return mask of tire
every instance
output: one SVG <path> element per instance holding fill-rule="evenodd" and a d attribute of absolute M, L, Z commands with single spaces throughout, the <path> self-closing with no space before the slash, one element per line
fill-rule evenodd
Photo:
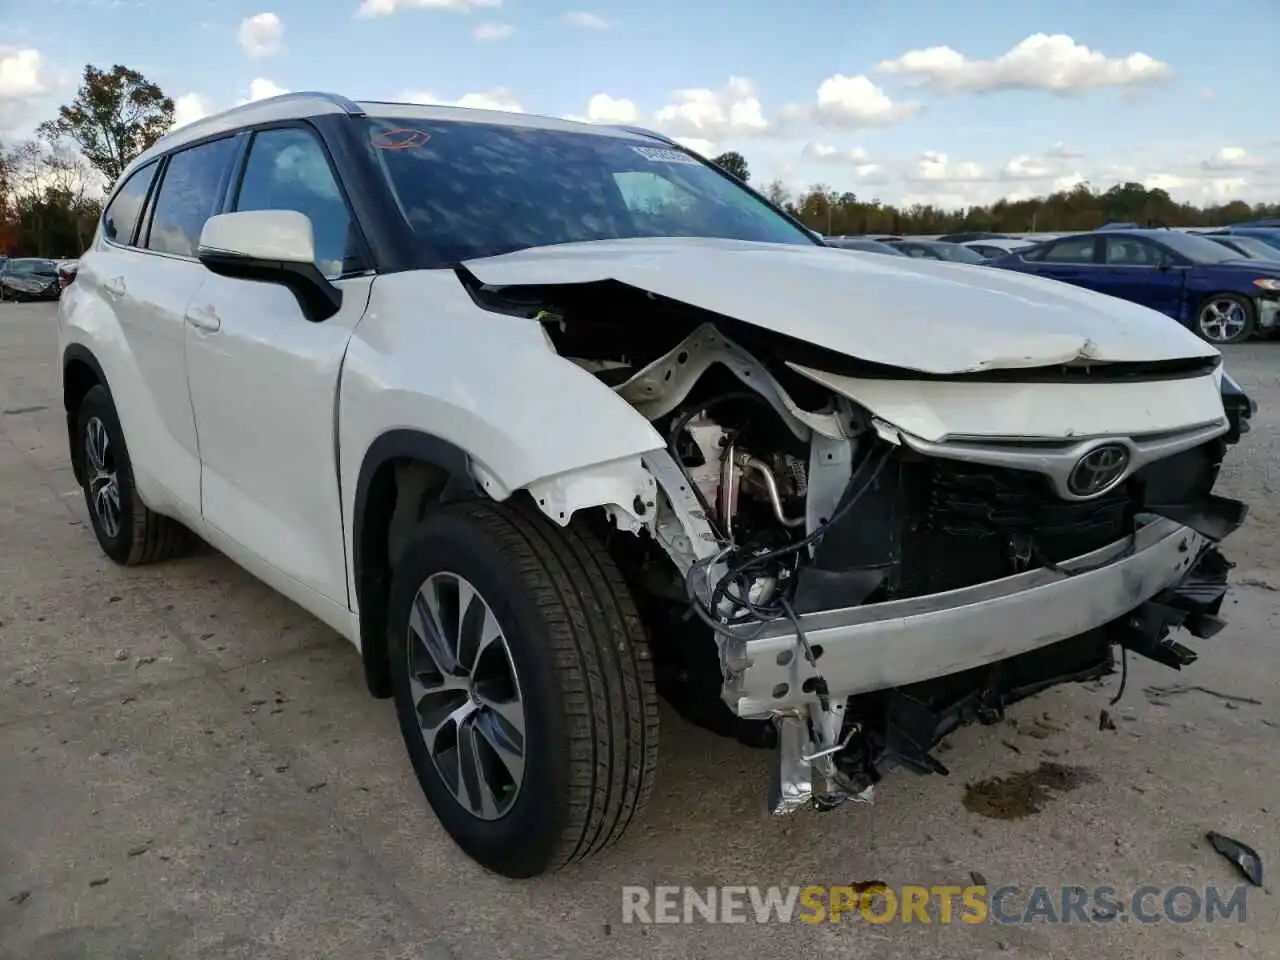
<path fill-rule="evenodd" d="M 118 416 L 106 387 L 97 384 L 86 393 L 78 411 L 75 441 L 84 460 L 82 487 L 93 530 L 104 553 L 116 563 L 126 566 L 142 565 L 180 555 L 190 544 L 190 532 L 176 521 L 150 510 L 142 501 L 135 488 L 131 464 Z M 94 470 L 95 452 L 90 447 L 91 430 L 102 453 L 103 471 Z M 104 511 L 95 501 L 105 497 L 116 509 Z M 111 496 L 109 489 L 113 477 L 116 495 Z M 105 447 L 101 447 L 101 440 L 105 434 Z"/>
<path fill-rule="evenodd" d="M 1250 298 L 1234 293 L 1221 293 L 1206 297 L 1197 310 L 1194 331 L 1208 342 L 1218 345 L 1239 343 L 1249 339 L 1255 332 L 1257 320 L 1255 304 Z"/>
<path fill-rule="evenodd" d="M 528 878 L 578 862 L 615 844 L 649 800 L 658 754 L 658 705 L 647 638 L 623 578 L 603 547 L 588 532 L 555 527 L 531 506 L 472 501 L 432 509 L 421 522 L 393 571 L 388 614 L 388 645 L 394 701 L 408 753 L 426 798 L 446 831 L 464 852 L 489 870 L 510 878 Z M 493 790 L 488 811 L 472 812 L 441 772 L 458 769 L 445 751 L 438 764 L 427 744 L 410 679 L 410 653 L 426 649 L 410 636 L 411 613 L 421 636 L 434 636 L 421 615 L 420 591 L 442 597 L 439 609 L 459 609 L 446 603 L 451 583 L 476 590 L 502 632 L 508 656 L 502 661 L 492 642 L 475 661 L 468 720 L 479 737 L 474 755 L 493 761 L 499 755 L 485 729 L 500 734 L 511 747 L 510 725 L 497 724 L 484 696 L 504 701 L 503 716 L 514 716 L 512 692 L 520 703 L 522 773 L 514 789 L 505 782 L 514 765 L 502 764 L 485 782 L 502 782 L 506 791 Z M 469 695 L 455 690 L 420 698 L 429 717 L 438 718 Z M 447 746 L 461 727 L 449 720 L 435 744 Z M 511 668 L 512 682 L 488 680 L 496 663 Z M 412 671 L 419 681 L 444 676 L 415 663 Z M 440 620 L 478 624 L 460 614 Z M 474 809 L 477 789 L 466 794 Z"/>

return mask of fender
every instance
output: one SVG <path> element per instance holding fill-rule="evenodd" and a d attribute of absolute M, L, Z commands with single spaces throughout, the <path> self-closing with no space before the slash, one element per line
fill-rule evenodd
<path fill-rule="evenodd" d="M 97 382 L 111 393 L 111 387 L 98 359 L 88 347 L 78 342 L 72 342 L 64 349 L 62 361 L 62 386 L 64 409 L 66 417 L 69 453 L 74 476 L 78 483 L 83 484 L 83 457 L 75 442 L 76 412 L 80 401 L 93 385 L 77 376 L 68 376 L 73 364 L 82 363 L 91 371 Z"/>

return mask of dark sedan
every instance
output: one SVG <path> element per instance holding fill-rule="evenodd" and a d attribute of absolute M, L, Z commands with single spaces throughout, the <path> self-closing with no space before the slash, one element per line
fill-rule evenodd
<path fill-rule="evenodd" d="M 1257 332 L 1274 330 L 1280 317 L 1280 262 L 1242 258 L 1241 254 L 1206 237 L 1167 229 L 1112 230 L 1061 237 L 987 262 L 991 266 L 1053 278 L 1145 305 L 1177 320 L 1214 345 L 1241 342 Z"/>
<path fill-rule="evenodd" d="M 920 259 L 932 259 L 950 262 L 972 264 L 984 264 L 992 262 L 970 248 L 956 243 L 932 240 L 911 240 L 894 241 L 893 246 L 908 256 Z"/>
<path fill-rule="evenodd" d="M 32 258 L 9 259 L 0 270 L 0 300 L 58 300 L 61 290 L 56 261 Z"/>
<path fill-rule="evenodd" d="M 1219 244 L 1235 251 L 1247 259 L 1258 259 L 1276 261 L 1280 261 L 1280 247 L 1274 247 L 1255 237 L 1243 235 L 1217 234 L 1198 234 L 1206 237 Z"/>
<path fill-rule="evenodd" d="M 894 256 L 906 256 L 901 250 L 895 249 L 897 245 L 870 239 L 858 237 L 832 237 L 825 240 L 825 245 L 841 249 L 856 250 Z"/>

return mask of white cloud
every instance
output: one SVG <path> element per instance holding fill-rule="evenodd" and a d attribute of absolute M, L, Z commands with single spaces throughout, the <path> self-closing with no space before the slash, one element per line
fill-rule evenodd
<path fill-rule="evenodd" d="M 909 77 L 922 84 L 947 93 L 1037 89 L 1067 95 L 1098 87 L 1130 87 L 1167 80 L 1173 72 L 1169 65 L 1140 52 L 1120 57 L 1110 57 L 1077 42 L 1068 35 L 1039 33 L 1029 36 L 995 60 L 971 60 L 950 47 L 939 46 L 909 51 L 897 59 L 880 62 L 877 67 L 880 72 Z"/>
<path fill-rule="evenodd" d="M 562 19 L 568 25 L 585 29 L 606 30 L 610 27 L 609 23 L 597 15 L 583 11 L 572 11 L 565 14 Z"/>
<path fill-rule="evenodd" d="M 215 105 L 211 99 L 196 93 L 188 93 L 175 98 L 174 122 L 172 129 L 176 129 L 206 117 L 215 111 Z"/>
<path fill-rule="evenodd" d="M 358 16 L 369 18 L 388 16 L 403 10 L 412 9 L 425 9 L 446 10 L 458 12 L 469 12 L 476 9 L 493 9 L 502 7 L 502 0 L 363 0 L 358 10 Z"/>
<path fill-rule="evenodd" d="M 1082 158 L 1084 154 L 1069 147 L 1064 143 L 1060 141 L 1051 146 L 1045 153 L 1046 157 L 1058 159 L 1077 159 Z"/>
<path fill-rule="evenodd" d="M 1248 170 L 1266 166 L 1266 162 L 1263 158 L 1250 154 L 1244 148 L 1228 146 L 1217 151 L 1209 158 L 1200 162 L 1200 169 L 1207 171 L 1233 171 Z"/>
<path fill-rule="evenodd" d="M 817 89 L 815 101 L 808 105 L 792 105 L 784 108 L 783 118 L 791 121 L 808 122 L 834 128 L 855 129 L 883 126 L 909 119 L 919 111 L 919 104 L 914 102 L 896 102 L 883 90 L 866 77 L 835 74 L 825 79 Z"/>
<path fill-rule="evenodd" d="M 251 57 L 265 57 L 280 52 L 284 26 L 279 16 L 271 12 L 264 12 L 245 18 L 241 23 L 238 30 L 237 39 L 244 52 Z"/>
<path fill-rule="evenodd" d="M 654 122 L 657 127 L 672 136 L 684 136 L 702 139 L 720 139 L 763 135 L 769 131 L 754 83 L 746 77 L 730 77 L 725 87 L 719 90 L 704 88 L 691 88 L 675 91 L 675 102 L 664 106 L 655 113 Z"/>
<path fill-rule="evenodd" d="M 717 144 L 709 140 L 693 137 L 673 137 L 676 141 L 687 149 L 706 158 L 711 159 L 718 155 Z"/>
<path fill-rule="evenodd" d="M 626 99 L 616 99 L 605 93 L 597 93 L 589 99 L 585 115 L 568 117 L 568 119 L 597 123 L 614 124 L 638 124 L 640 120 L 640 111 L 633 101 Z"/>
<path fill-rule="evenodd" d="M 290 91 L 265 78 L 255 78 L 250 82 L 248 98 L 246 102 L 252 102 L 288 93 Z"/>
<path fill-rule="evenodd" d="M 473 32 L 474 39 L 481 42 L 495 42 L 509 38 L 514 32 L 514 27 L 509 24 L 492 22 L 479 24 Z"/>
<path fill-rule="evenodd" d="M 18 101 L 48 93 L 53 81 L 48 75 L 41 53 L 33 48 L 14 49 L 10 48 L 0 48 L 0 101 Z"/>
<path fill-rule="evenodd" d="M 970 162 L 952 161 L 946 153 L 935 151 L 925 151 L 917 160 L 912 171 L 907 176 L 908 180 L 951 183 L 966 182 L 978 182 L 988 179 L 988 175 L 980 164 Z"/>
<path fill-rule="evenodd" d="M 406 102 L 432 105 L 453 106 L 473 109 L 490 110 L 518 113 L 525 112 L 523 106 L 510 92 L 503 88 L 496 88 L 489 91 L 467 93 L 456 100 L 450 100 L 425 91 L 409 91 L 401 94 L 399 99 Z"/>
<path fill-rule="evenodd" d="M 851 172 L 860 180 L 865 181 L 873 180 L 883 181 L 885 171 L 880 164 L 872 162 L 866 150 L 859 147 L 842 149 L 823 143 L 812 142 L 806 144 L 801 152 L 802 159 L 818 163 L 836 166 L 846 173 Z"/>

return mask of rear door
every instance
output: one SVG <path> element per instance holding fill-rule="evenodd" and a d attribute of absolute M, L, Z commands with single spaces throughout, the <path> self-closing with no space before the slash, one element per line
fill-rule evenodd
<path fill-rule="evenodd" d="M 1097 289 L 1098 282 L 1096 264 L 1099 257 L 1100 238 L 1090 235 L 1078 237 L 1064 237 L 1054 242 L 1044 250 L 1043 255 L 1037 259 L 1035 272 L 1039 275 L 1048 277 L 1091 289 Z"/>
<path fill-rule="evenodd" d="M 1171 255 L 1158 245 L 1139 237 L 1109 236 L 1104 239 L 1104 262 L 1098 269 L 1098 291 L 1147 306 L 1175 319 L 1181 318 L 1185 269 L 1177 265 Z"/>
<path fill-rule="evenodd" d="M 199 456 L 196 430 L 187 381 L 184 315 L 189 301 L 204 279 L 205 271 L 194 255 L 202 226 L 221 201 L 237 146 L 236 137 L 223 137 L 180 150 L 166 159 L 153 190 L 134 245 L 116 251 L 104 268 L 100 281 L 104 299 L 113 303 L 136 370 L 122 372 L 139 392 L 139 409 L 121 417 L 123 422 L 144 428 L 144 443 L 130 442 L 131 455 L 165 490 L 161 501 L 150 505 L 199 517 Z"/>

